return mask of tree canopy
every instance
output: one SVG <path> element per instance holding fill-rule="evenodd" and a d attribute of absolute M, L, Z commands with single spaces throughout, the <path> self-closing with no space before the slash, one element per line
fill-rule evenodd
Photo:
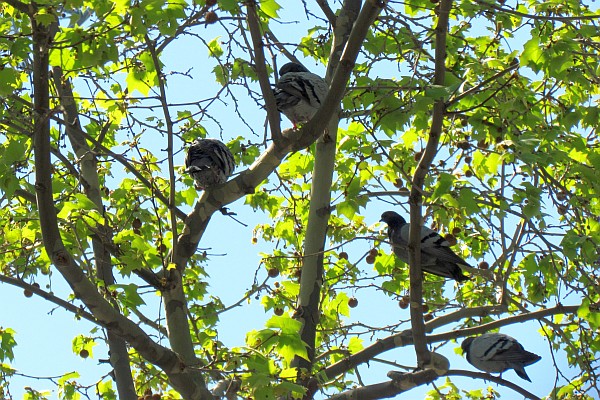
<path fill-rule="evenodd" d="M 55 380 L 59 398 L 113 398 L 256 399 L 294 398 L 373 399 L 410 396 L 415 387 L 433 383 L 428 399 L 497 398 L 499 388 L 526 398 L 590 399 L 600 395 L 598 379 L 600 347 L 600 202 L 599 146 L 600 31 L 597 5 L 583 1 L 548 1 L 356 0 L 286 3 L 282 1 L 184 0 L 1 0 L 0 5 L 0 282 L 22 288 L 25 296 L 13 301 L 24 308 L 33 294 L 73 314 L 72 325 L 85 318 L 97 327 L 73 338 L 73 350 L 82 357 L 109 358 L 111 374 L 83 383 L 72 373 Z M 496 330 L 535 320 L 539 330 L 523 330 L 523 338 L 539 337 L 550 343 L 543 358 L 550 377 L 543 393 L 532 393 L 504 377 L 452 367 L 463 338 Z M 325 77 L 330 89 L 315 117 L 295 129 L 277 110 L 272 89 L 280 67 L 292 60 Z M 221 138 L 236 157 L 236 174 L 227 183 L 198 191 L 182 165 L 186 147 L 196 138 Z M 420 271 L 420 227 L 424 224 L 441 233 L 471 266 L 464 269 L 471 279 L 461 284 Z M 254 282 L 233 306 L 222 301 L 209 279 L 212 262 L 242 263 L 228 279 Z M 410 268 L 393 254 L 379 214 L 394 209 L 411 222 L 409 248 Z M 264 317 L 240 322 L 246 341 L 232 346 L 221 341 L 219 320 L 234 309 L 261 305 Z M 10 397 L 17 333 L 8 326 L 0 326 L 0 397 Z M 362 302 L 369 299 L 396 314 L 371 312 L 375 325 L 355 318 Z M 384 362 L 390 373 L 364 385 L 360 368 Z M 241 244 L 227 230 L 241 228 L 250 214 L 262 218 Z M 414 359 L 404 364 L 388 356 L 393 349 L 414 348 Z M 454 383 L 461 376 L 478 379 L 478 389 L 464 389 Z M 49 396 L 32 382 L 24 397 L 38 400 Z M 221 256 L 203 248 L 208 237 L 223 244 Z M 54 293 L 51 281 L 66 281 L 71 293 Z M 101 341 L 108 351 L 91 355 L 93 345 Z M 259 263 L 247 260 L 260 250 Z M 219 230 L 224 219 L 233 223 Z"/>

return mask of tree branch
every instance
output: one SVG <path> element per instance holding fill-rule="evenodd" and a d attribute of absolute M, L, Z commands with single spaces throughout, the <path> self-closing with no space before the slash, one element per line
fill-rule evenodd
<path fill-rule="evenodd" d="M 331 397 L 328 400 L 352 400 L 356 399 L 367 400 L 374 400 L 394 397 L 401 393 L 411 390 L 416 387 L 433 382 L 439 377 L 432 368 L 427 370 L 404 374 L 398 373 L 393 373 L 394 379 L 387 382 L 363 386 Z"/>
<path fill-rule="evenodd" d="M 316 143 L 309 210 L 304 246 L 304 257 L 302 261 L 302 272 L 300 280 L 300 291 L 298 301 L 299 319 L 302 323 L 300 335 L 302 340 L 307 346 L 308 361 L 297 356 L 294 360 L 291 367 L 296 367 L 308 372 L 310 377 L 315 355 L 316 333 L 320 313 L 319 308 L 323 275 L 323 264 L 324 250 L 331 207 L 331 189 L 335 164 L 336 149 L 340 107 L 339 103 L 328 121 L 326 130 Z M 354 23 L 360 10 L 360 0 L 346 0 L 343 4 L 336 25 L 326 78 L 328 82 L 336 69 Z M 314 392 L 308 383 L 309 379 L 300 377 L 300 383 L 309 388 L 305 398 L 312 398 Z M 304 373 L 299 371 L 299 376 L 308 376 Z"/>
<path fill-rule="evenodd" d="M 503 70 L 498 72 L 489 78 L 480 83 L 475 86 L 452 98 L 448 100 L 446 104 L 446 108 L 448 108 L 462 99 L 468 96 L 472 95 L 476 93 L 481 89 L 487 86 L 487 84 L 516 69 L 519 67 L 518 61 L 512 64 L 507 68 Z"/>
<path fill-rule="evenodd" d="M 492 375 L 487 373 L 469 371 L 465 370 L 457 370 L 451 369 L 445 374 L 448 376 L 462 376 L 469 377 L 475 379 L 482 379 L 486 381 L 491 381 L 509 388 L 515 391 L 521 395 L 527 398 L 534 400 L 541 400 L 541 398 L 522 388 L 516 384 L 501 378 Z"/>
<path fill-rule="evenodd" d="M 560 303 L 554 307 L 508 317 L 481 325 L 469 328 L 461 329 L 457 331 L 453 331 L 427 336 L 427 342 L 430 343 L 441 342 L 455 339 L 462 337 L 470 336 L 480 334 L 505 326 L 537 319 L 553 315 L 564 314 L 575 314 L 581 305 L 564 306 Z"/>
<path fill-rule="evenodd" d="M 331 25 L 335 30 L 336 26 L 336 16 L 326 0 L 316 0 L 316 2 L 319 6 L 328 20 Z"/>
<path fill-rule="evenodd" d="M 262 34 L 260 30 L 260 23 L 256 8 L 258 3 L 254 1 L 246 1 L 248 29 L 249 28 L 253 44 L 255 67 L 264 100 L 271 133 L 273 141 L 277 144 L 281 142 L 282 138 L 280 123 L 280 115 L 276 105 L 274 94 L 270 84 L 269 77 L 266 68 L 266 63 L 264 53 L 264 44 L 262 40 Z"/>
<path fill-rule="evenodd" d="M 48 51 L 51 38 L 48 27 L 36 23 L 35 19 L 31 18 L 33 37 L 33 60 L 34 114 L 34 139 L 33 143 L 36 178 L 35 187 L 43 242 L 49 258 L 73 290 L 77 298 L 81 299 L 98 321 L 110 331 L 128 342 L 148 361 L 156 365 L 166 373 L 175 389 L 180 392 L 184 398 L 195 399 L 212 399 L 200 372 L 185 367 L 178 358 L 177 354 L 153 342 L 139 326 L 123 316 L 107 301 L 99 294 L 96 285 L 91 282 L 66 249 L 62 240 L 58 226 L 52 191 L 52 173 L 50 153 L 50 129 Z"/>
<path fill-rule="evenodd" d="M 87 140 L 94 144 L 95 149 L 103 151 L 101 152 L 113 158 L 128 170 L 143 184 L 152 192 L 152 194 L 168 207 L 169 207 L 169 200 L 150 182 L 138 171 L 135 168 L 125 157 L 120 154 L 114 152 L 107 148 L 94 138 L 82 130 L 72 126 L 71 129 L 76 130 Z M 186 214 L 177 207 L 173 205 L 173 209 L 178 218 L 183 221 L 186 217 Z M 68 126 L 68 122 L 56 117 L 52 117 L 51 119 Z"/>
<path fill-rule="evenodd" d="M 361 387 L 331 397 L 330 400 L 351 400 L 355 399 L 368 400 L 374 400 L 394 397 L 401 393 L 414 389 L 416 387 L 433 382 L 442 376 L 462 376 L 491 381 L 509 388 L 515 391 L 523 396 L 532 400 L 541 400 L 540 398 L 517 385 L 501 378 L 485 373 L 462 370 L 450 370 L 446 373 L 441 375 L 436 374 L 434 370 L 427 370 L 411 373 L 404 373 L 391 371 L 387 374 L 391 381 Z"/>
<path fill-rule="evenodd" d="M 413 338 L 418 362 L 418 367 L 421 368 L 429 362 L 429 353 L 425 339 L 425 331 L 423 319 L 422 298 L 422 286 L 421 253 L 420 248 L 422 221 L 422 189 L 431 164 L 437 153 L 442 130 L 445 108 L 444 99 L 440 98 L 434 103 L 431 126 L 427 143 L 422 156 L 416 168 L 412 182 L 411 192 L 409 197 L 410 211 L 409 253 L 410 275 L 410 312 Z M 446 34 L 448 27 L 448 20 L 453 0 L 443 0 L 439 3 L 438 22 L 436 29 L 434 85 L 441 86 L 445 85 Z"/>
<path fill-rule="evenodd" d="M 84 137 L 77 132 L 82 131 L 77 106 L 75 102 L 70 82 L 63 77 L 62 69 L 57 66 L 52 69 L 56 89 L 68 123 L 65 127 L 67 135 L 79 162 L 84 192 L 89 199 L 95 204 L 100 213 L 104 212 L 100 188 L 97 163 L 95 156 Z M 108 329 L 107 336 L 111 365 L 114 370 L 118 393 L 120 398 L 131 400 L 136 400 L 137 396 L 130 367 L 130 361 L 126 342 Z M 106 225 L 97 226 L 100 235 L 91 235 L 94 258 L 96 266 L 96 276 L 108 286 L 115 284 L 110 253 L 101 238 L 106 238 L 107 242 L 112 243 L 112 229 Z M 106 296 L 108 301 L 118 310 L 119 306 L 114 298 Z"/>
<path fill-rule="evenodd" d="M 329 91 L 320 108 L 310 121 L 301 129 L 302 135 L 300 139 L 294 144 L 293 149 L 295 151 L 308 147 L 322 133 L 322 129 L 331 118 L 331 114 L 338 106 L 344 95 L 349 78 L 354 66 L 356 59 L 371 25 L 386 4 L 386 1 L 376 0 L 367 0 L 364 5 L 356 21 L 341 55 L 340 61 L 331 80 Z"/>
<path fill-rule="evenodd" d="M 77 317 L 83 318 L 96 325 L 97 325 L 107 328 L 103 324 L 94 317 L 94 315 L 77 306 L 41 289 L 38 287 L 27 283 L 19 279 L 0 274 L 0 281 L 11 285 L 19 287 L 25 290 L 29 290 L 33 293 L 47 300 L 72 313 Z"/>

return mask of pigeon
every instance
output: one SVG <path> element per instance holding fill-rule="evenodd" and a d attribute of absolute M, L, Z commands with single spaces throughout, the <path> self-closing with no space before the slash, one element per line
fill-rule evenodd
<path fill-rule="evenodd" d="M 220 140 L 207 138 L 208 139 L 196 139 L 188 149 L 185 159 L 185 172 L 191 175 L 195 181 L 195 185 L 197 189 L 204 189 L 208 187 L 220 184 L 225 183 L 235 168 L 234 158 L 230 150 Z"/>
<path fill-rule="evenodd" d="M 310 72 L 303 66 L 297 63 L 290 62 L 282 66 L 279 71 L 280 78 L 275 86 L 274 93 L 277 109 L 285 115 L 293 124 L 295 129 L 298 123 L 304 123 L 309 121 L 320 107 L 328 91 L 328 86 L 324 79 L 317 75 Z"/>
<path fill-rule="evenodd" d="M 523 346 L 513 338 L 507 335 L 499 333 L 488 333 L 477 337 L 468 337 L 462 342 L 461 347 L 466 356 L 468 362 L 478 369 L 490 373 L 501 373 L 509 369 L 514 369 L 517 375 L 523 379 L 532 382 L 525 371 L 524 367 L 535 363 L 541 359 L 541 357 L 533 353 L 524 350 Z"/>
<path fill-rule="evenodd" d="M 422 227 L 421 232 L 421 267 L 424 272 L 447 278 L 451 278 L 459 282 L 469 280 L 469 277 L 463 275 L 460 265 L 471 266 L 452 251 L 448 242 L 436 232 L 427 227 Z M 394 253 L 398 258 L 406 263 L 409 262 L 408 248 L 409 232 L 410 224 L 406 222 L 404 218 L 394 211 L 386 211 L 381 216 L 381 222 L 387 223 L 388 227 L 388 238 L 392 245 Z"/>

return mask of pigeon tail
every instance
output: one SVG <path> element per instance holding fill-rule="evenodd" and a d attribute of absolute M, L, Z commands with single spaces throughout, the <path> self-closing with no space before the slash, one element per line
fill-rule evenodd
<path fill-rule="evenodd" d="M 467 276 L 463 274 L 462 270 L 459 266 L 455 265 L 454 265 L 450 272 L 453 279 L 457 281 L 458 282 L 462 282 L 470 280 L 470 277 Z"/>
<path fill-rule="evenodd" d="M 526 373 L 526 372 L 523 365 L 517 364 L 518 365 L 514 365 L 513 368 L 517 375 L 521 378 L 530 382 L 532 382 Z"/>

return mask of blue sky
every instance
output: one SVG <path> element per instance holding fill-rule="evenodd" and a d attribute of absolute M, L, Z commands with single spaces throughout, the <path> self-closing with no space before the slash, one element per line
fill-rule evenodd
<path fill-rule="evenodd" d="M 93 326 L 85 320 L 75 321 L 72 315 L 38 297 L 24 298 L 22 290 L 4 284 L 0 286 L 0 324 L 16 330 L 17 347 L 13 367 L 23 374 L 39 377 L 55 376 L 77 370 L 81 375 L 80 383 L 90 385 L 111 370 L 107 364 L 98 364 L 98 359 L 107 358 L 106 349 L 101 346 L 94 348 L 94 358 L 82 359 L 71 351 L 71 340 L 80 333 L 87 334 Z M 267 245 L 261 242 L 255 245 L 251 243 L 252 231 L 257 224 L 271 222 L 266 216 L 255 212 L 240 199 L 229 207 L 247 227 L 242 226 L 230 218 L 217 214 L 213 217 L 200 245 L 211 253 L 224 255 L 212 257 L 208 264 L 210 291 L 227 305 L 237 302 L 251 285 L 260 262 L 259 252 L 268 250 Z M 193 67 L 194 80 L 181 76 L 170 76 L 168 91 L 171 102 L 193 101 L 212 96 L 219 88 L 211 73 L 213 62 L 206 62 L 207 49 L 196 47 L 190 52 L 190 42 L 184 40 L 172 44 L 163 57 L 167 71 L 183 71 Z M 540 328 L 535 321 L 505 328 L 501 331 L 519 339 L 527 349 L 542 356 L 542 361 L 526 369 L 533 383 L 522 381 L 511 370 L 502 376 L 541 396 L 549 393 L 555 373 L 547 342 L 536 332 Z M 229 346 L 243 346 L 246 331 L 261 328 L 271 314 L 265 314 L 259 300 L 252 299 L 251 304 L 236 308 L 221 315 L 219 325 L 219 339 Z M 401 310 L 395 302 L 377 292 L 360 291 L 357 295 L 360 305 L 352 311 L 351 321 L 358 321 L 370 325 L 382 325 L 409 318 L 407 310 Z M 272 26 L 281 41 L 298 42 L 312 23 L 307 24 L 303 9 L 289 8 L 281 13 L 282 19 L 299 21 L 290 25 Z M 223 127 L 225 141 L 237 136 L 248 134 L 248 128 L 232 113 L 230 104 L 217 104 L 211 111 Z M 358 368 L 365 384 L 385 381 L 391 367 L 373 362 Z M 245 117 L 258 133 L 263 131 L 265 115 L 254 103 L 240 95 Z M 37 389 L 54 389 L 54 385 L 44 380 L 16 377 L 12 380 L 11 391 L 15 398 L 21 398 L 24 385 Z M 375 199 L 364 213 L 369 224 L 379 231 L 384 226 L 377 223 L 382 212 L 391 208 L 388 204 Z M 416 365 L 413 348 L 389 351 L 380 357 L 406 365 Z M 452 368 L 474 370 L 463 357 L 454 353 L 459 344 L 446 345 L 440 352 L 450 360 Z M 372 246 L 366 241 L 358 241 L 344 248 L 349 253 L 351 261 L 359 258 Z M 65 298 L 70 292 L 58 273 L 51 275 L 53 292 Z M 216 25 L 198 28 L 197 32 L 207 41 L 225 33 Z M 144 145 L 158 152 L 165 147 L 163 139 L 148 132 Z M 467 379 L 453 378 L 454 383 L 466 390 L 485 386 L 484 382 Z M 159 305 L 158 296 L 146 296 L 147 310 L 149 316 L 156 316 Z M 422 398 L 433 387 L 425 386 L 398 397 L 410 399 Z M 513 391 L 491 384 L 508 399 L 520 398 Z M 313 60 L 306 60 L 306 66 L 317 73 L 323 74 L 324 66 L 315 67 Z M 205 127 L 211 132 L 217 130 L 217 125 L 207 120 Z M 362 262 L 358 267 L 373 274 L 372 266 Z M 118 166 L 113 172 L 117 181 L 122 175 Z M 183 152 L 175 159 L 178 165 L 183 165 Z M 364 336 L 364 345 L 369 345 L 374 338 Z M 259 281 L 267 275 L 263 267 L 259 272 Z M 289 121 L 282 119 L 282 128 L 290 127 Z M 390 70 L 390 77 L 398 74 L 397 70 Z M 517 40 L 512 49 L 520 50 Z M 452 290 L 452 283 L 447 283 L 446 290 Z M 566 365 L 565 361 L 559 357 L 559 364 Z M 443 385 L 444 377 L 435 382 Z M 47 278 L 40 279 L 43 288 Z M 298 7 L 300 2 L 295 2 L 292 7 Z M 279 65 L 285 61 L 281 55 Z M 261 138 L 251 137 L 253 142 Z M 57 398 L 55 393 L 50 398 Z"/>

